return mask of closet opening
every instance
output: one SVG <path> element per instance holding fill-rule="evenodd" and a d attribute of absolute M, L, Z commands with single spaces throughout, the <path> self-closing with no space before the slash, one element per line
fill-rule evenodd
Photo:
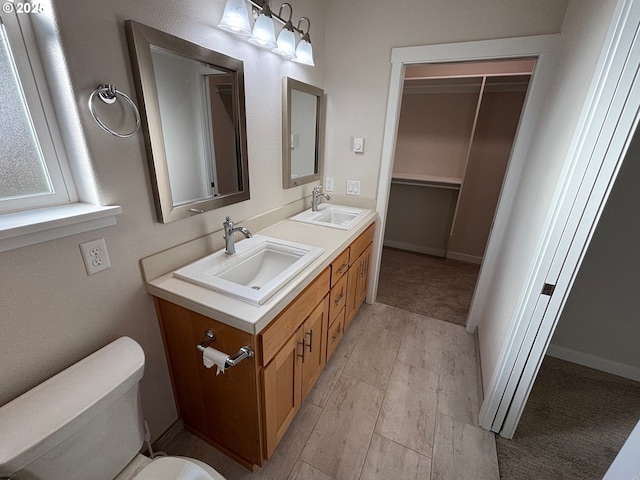
<path fill-rule="evenodd" d="M 405 65 L 403 85 L 384 238 L 377 301 L 407 308 L 407 301 L 421 304 L 410 310 L 436 318 L 464 325 L 491 228 L 536 59 L 532 58 Z M 417 291 L 410 288 L 411 283 L 421 284 Z M 415 279 L 408 278 L 412 267 L 415 271 Z M 399 265 L 413 265 L 398 272 Z M 424 289 L 430 281 L 433 285 Z"/>

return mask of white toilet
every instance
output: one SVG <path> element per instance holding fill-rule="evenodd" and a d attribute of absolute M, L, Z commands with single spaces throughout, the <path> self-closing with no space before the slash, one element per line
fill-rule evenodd
<path fill-rule="evenodd" d="M 201 461 L 180 457 L 158 457 L 152 460 L 139 453 L 144 441 L 144 423 L 139 398 L 139 382 L 143 376 L 144 352 L 135 341 L 127 337 L 122 337 L 41 384 L 0 408 L 0 477 L 16 480 L 225 480 L 223 476 Z"/>

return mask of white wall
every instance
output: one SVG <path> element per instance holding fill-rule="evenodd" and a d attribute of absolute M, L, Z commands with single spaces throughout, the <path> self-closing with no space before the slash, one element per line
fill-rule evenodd
<path fill-rule="evenodd" d="M 482 303 L 472 314 L 479 318 L 479 337 L 482 356 L 482 371 L 484 387 L 488 387 L 506 338 L 516 314 L 517 303 L 524 286 L 524 280 L 533 258 L 550 200 L 559 180 L 559 175 L 581 111 L 616 3 L 614 0 L 571 0 L 568 4 L 559 42 L 557 62 L 544 107 L 544 113 L 534 133 L 516 197 L 511 210 L 507 231 L 500 241 L 500 256 L 497 264 L 484 267 L 480 279 L 488 287 Z"/>
<path fill-rule="evenodd" d="M 640 163 L 637 159 L 640 155 L 640 132 L 637 131 L 623 163 L 578 273 L 555 331 L 550 350 L 560 348 L 559 354 L 570 354 L 568 359 L 596 367 L 602 361 L 601 368 L 618 368 L 614 373 L 623 374 L 627 371 L 635 370 L 636 376 L 640 380 L 640 350 L 637 345 L 640 338 L 640 297 L 637 292 L 640 281 L 640 217 L 636 209 L 640 202 Z"/>
<path fill-rule="evenodd" d="M 128 335 L 141 343 L 148 358 L 142 386 L 143 407 L 155 437 L 160 434 L 177 418 L 159 329 L 152 298 L 145 292 L 138 263 L 140 258 L 219 229 L 226 214 L 238 222 L 308 195 L 312 186 L 283 190 L 281 186 L 281 104 L 282 76 L 286 75 L 322 87 L 324 56 L 323 50 L 324 14 L 322 3 L 312 0 L 292 0 L 295 18 L 308 15 L 315 30 L 312 34 L 316 67 L 312 68 L 286 61 L 275 55 L 258 49 L 215 27 L 223 13 L 224 0 L 193 0 L 186 2 L 165 2 L 150 0 L 107 2 L 100 0 L 55 0 L 72 85 L 86 138 L 102 204 L 120 204 L 124 213 L 118 217 L 116 226 L 6 252 L 0 254 L 0 406 L 15 397 L 119 336 Z M 251 200 L 165 225 L 156 222 L 142 134 L 129 139 L 118 139 L 101 130 L 91 117 L 86 106 L 89 94 L 101 83 L 111 83 L 136 98 L 124 27 L 125 19 L 131 19 L 244 60 Z M 105 238 L 112 265 L 112 269 L 87 277 L 78 244 L 101 237 Z"/>

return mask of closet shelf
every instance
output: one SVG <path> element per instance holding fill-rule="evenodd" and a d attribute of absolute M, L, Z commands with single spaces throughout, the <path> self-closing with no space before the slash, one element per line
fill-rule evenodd
<path fill-rule="evenodd" d="M 391 183 L 394 184 L 416 186 L 424 187 L 441 188 L 459 190 L 462 183 L 462 179 L 458 177 L 451 177 L 403 173 L 393 173 Z"/>

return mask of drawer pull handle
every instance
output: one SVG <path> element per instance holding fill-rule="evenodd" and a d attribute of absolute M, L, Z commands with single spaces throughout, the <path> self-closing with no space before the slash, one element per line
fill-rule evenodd
<path fill-rule="evenodd" d="M 340 295 L 335 299 L 334 304 L 337 305 L 341 302 L 344 297 L 344 289 L 341 289 Z"/>
<path fill-rule="evenodd" d="M 313 329 L 310 330 L 310 331 L 305 334 L 305 335 L 309 335 L 309 344 L 307 345 L 309 349 L 309 352 L 312 353 L 313 335 Z M 304 341 L 303 342 L 304 344 Z"/>
<path fill-rule="evenodd" d="M 335 342 L 338 337 L 342 331 L 342 328 L 341 325 L 332 337 L 333 342 Z"/>
<path fill-rule="evenodd" d="M 297 344 L 302 346 L 302 354 L 297 354 L 298 357 L 302 358 L 302 363 L 304 363 L 305 358 L 305 354 L 306 344 L 304 336 L 302 342 L 297 342 L 299 343 Z"/>
<path fill-rule="evenodd" d="M 338 273 L 342 274 L 343 273 L 347 270 L 349 266 L 348 262 L 346 263 L 345 263 L 338 269 Z"/>

